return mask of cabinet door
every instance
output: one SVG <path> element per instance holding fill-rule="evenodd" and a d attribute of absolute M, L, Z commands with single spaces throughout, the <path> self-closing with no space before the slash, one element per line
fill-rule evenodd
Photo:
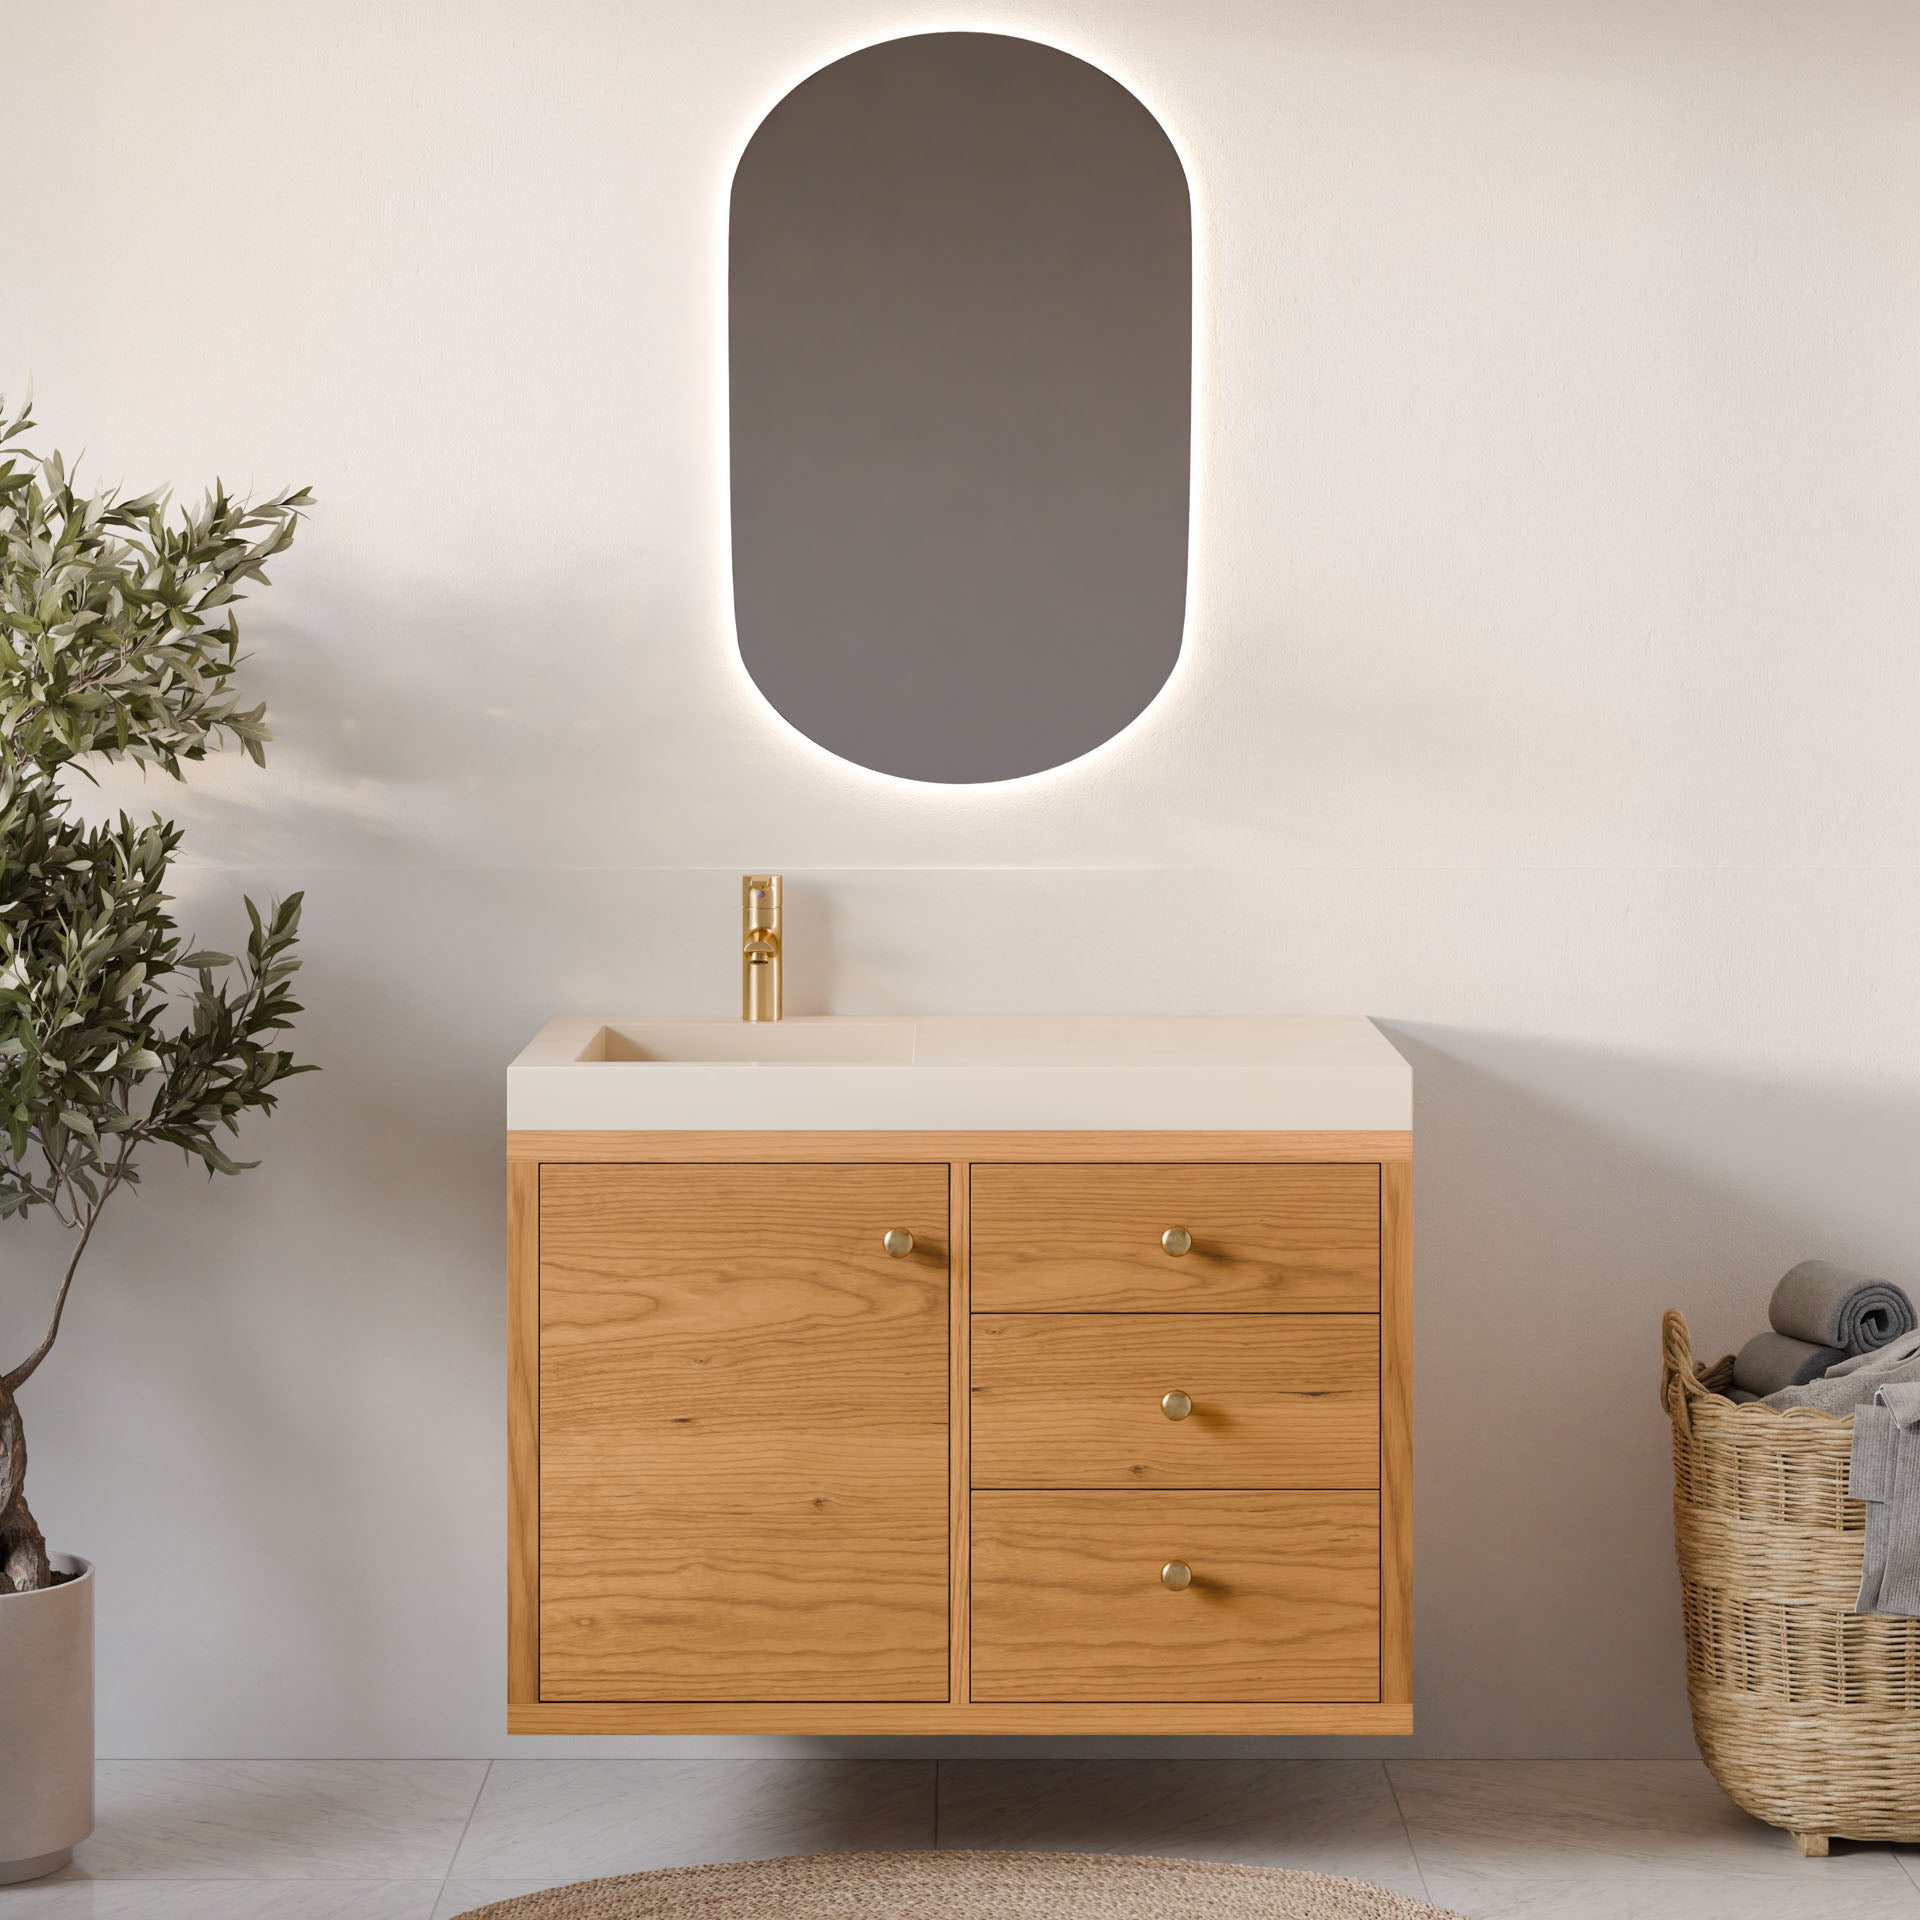
<path fill-rule="evenodd" d="M 540 1697 L 549 1700 L 936 1700 L 948 1697 L 948 1174 L 945 1165 L 545 1165 L 540 1189 Z M 913 1235 L 912 1252 L 894 1258 L 882 1244 L 894 1228 Z"/>

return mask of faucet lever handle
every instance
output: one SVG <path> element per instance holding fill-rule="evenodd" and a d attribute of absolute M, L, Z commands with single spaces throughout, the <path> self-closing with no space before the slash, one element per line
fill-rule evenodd
<path fill-rule="evenodd" d="M 781 900 L 780 875 L 748 875 L 743 877 L 743 917 L 749 929 L 770 929 L 778 923 Z"/>

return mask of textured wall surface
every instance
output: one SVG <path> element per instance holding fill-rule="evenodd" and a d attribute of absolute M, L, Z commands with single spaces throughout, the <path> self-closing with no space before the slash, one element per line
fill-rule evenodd
<path fill-rule="evenodd" d="M 1686 1750 L 1656 1357 L 1658 1310 L 1682 1303 L 1715 1352 L 1748 1332 L 1778 1271 L 1816 1253 L 1920 1280 L 1911 1196 L 1920 1135 L 1916 723 L 1920 718 L 1920 16 L 1907 6 L 1740 1 L 1112 0 L 951 10 L 920 0 L 133 6 L 0 0 L 17 168 L 0 289 L 0 387 L 35 385 L 47 429 L 97 477 L 314 484 L 321 504 L 252 620 L 256 675 L 282 737 L 266 773 L 223 762 L 183 796 L 115 778 L 111 797 L 179 805 L 198 863 L 184 892 L 200 932 L 230 934 L 240 889 L 309 891 L 308 1077 L 252 1141 L 266 1165 L 217 1188 L 166 1163 L 105 1231 L 61 1350 L 30 1388 L 35 1487 L 54 1541 L 100 1562 L 100 1732 L 109 1755 L 505 1753 L 502 1725 L 501 1068 L 556 1010 L 731 1012 L 738 873 L 788 873 L 795 1011 L 1368 1011 L 1413 1059 L 1418 1096 L 1418 1737 L 1428 1754 L 1667 1754 Z M 729 168 L 760 114 L 810 68 L 883 34 L 940 26 L 1034 33 L 1108 68 L 1161 117 L 1194 177 L 1198 313 L 1193 623 L 1168 690 L 1120 740 L 1051 775 L 972 791 L 906 786 L 832 761 L 765 709 L 732 648 L 727 590 L 723 273 Z M 8 1230 L 8 1275 L 45 1272 L 46 1244 Z"/>

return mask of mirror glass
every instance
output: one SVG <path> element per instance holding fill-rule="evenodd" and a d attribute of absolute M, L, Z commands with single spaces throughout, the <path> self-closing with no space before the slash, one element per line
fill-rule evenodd
<path fill-rule="evenodd" d="M 767 114 L 742 156 L 732 190 L 729 267 L 733 574 L 737 634 L 746 669 L 775 708 L 811 739 L 856 763 L 922 781 L 979 782 L 1022 776 L 1075 759 L 1127 726 L 1164 685 L 1182 645 L 1188 545 L 1191 366 L 1191 210 L 1184 170 L 1161 125 L 1133 94 L 1093 66 L 1051 47 L 1005 35 L 961 32 L 910 36 L 867 48 L 814 73 Z"/>

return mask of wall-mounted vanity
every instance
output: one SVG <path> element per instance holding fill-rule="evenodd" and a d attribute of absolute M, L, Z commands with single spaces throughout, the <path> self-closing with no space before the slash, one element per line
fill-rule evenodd
<path fill-rule="evenodd" d="M 766 1022 L 566 1019 L 550 1024 L 509 1070 L 509 1729 L 529 1733 L 1398 1733 L 1410 1731 L 1410 1073 L 1364 1019 L 943 1019 Z"/>

